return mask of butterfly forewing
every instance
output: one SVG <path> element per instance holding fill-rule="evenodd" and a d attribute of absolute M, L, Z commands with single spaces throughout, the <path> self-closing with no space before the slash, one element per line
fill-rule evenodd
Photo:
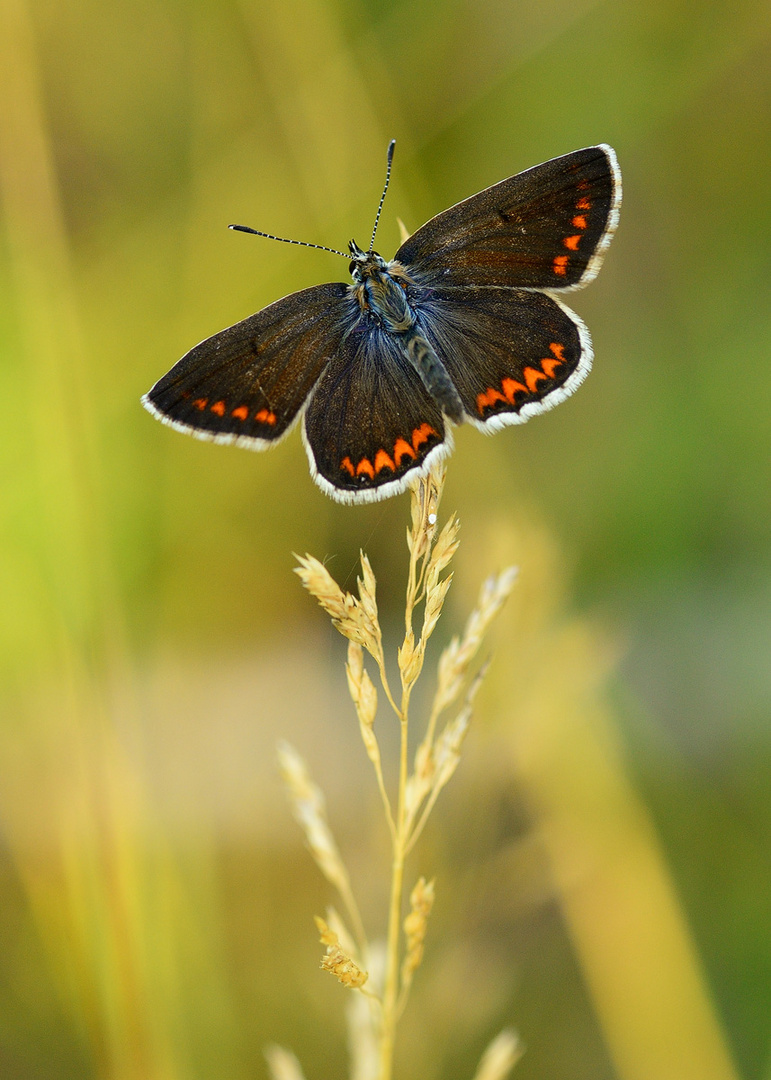
<path fill-rule="evenodd" d="M 418 290 L 419 323 L 456 386 L 468 418 L 478 426 L 489 429 L 523 421 L 561 401 L 578 386 L 590 369 L 592 354 L 589 336 L 580 319 L 548 294 L 536 291 L 477 287 Z"/>
<path fill-rule="evenodd" d="M 246 319 L 204 341 L 188 352 L 146 395 L 144 402 L 163 421 L 202 437 L 222 442 L 239 442 L 257 449 L 282 437 L 294 421 L 327 363 L 338 353 L 343 334 L 360 313 L 345 284 L 333 283 L 313 287 L 287 296 Z"/>
<path fill-rule="evenodd" d="M 322 376 L 304 415 L 304 435 L 313 474 L 324 491 L 343 502 L 366 502 L 403 491 L 410 475 L 423 470 L 437 457 L 449 451 L 449 439 L 441 409 L 426 390 L 395 336 L 362 321 L 344 340 L 338 354 Z"/>
<path fill-rule="evenodd" d="M 597 273 L 603 252 L 615 229 L 620 199 L 620 176 L 613 149 L 602 145 L 581 150 L 547 162 L 505 180 L 440 213 L 415 232 L 397 252 L 396 258 L 419 284 L 498 286 L 555 290 L 585 286 Z"/>

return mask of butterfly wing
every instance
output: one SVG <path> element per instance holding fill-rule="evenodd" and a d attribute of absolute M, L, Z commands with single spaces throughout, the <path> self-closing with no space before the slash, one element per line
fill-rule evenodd
<path fill-rule="evenodd" d="M 604 253 L 617 224 L 621 195 L 621 178 L 614 151 L 609 146 L 599 145 L 556 158 L 502 181 L 440 213 L 415 232 L 399 249 L 395 258 L 419 284 L 499 286 L 556 290 L 581 288 L 596 276 Z"/>
<path fill-rule="evenodd" d="M 305 412 L 303 432 L 312 475 L 324 492 L 341 502 L 358 503 L 380 500 L 404 490 L 412 476 L 425 473 L 432 463 L 451 451 L 451 437 L 438 404 L 428 393 L 396 336 L 385 332 L 371 322 L 362 320 L 346 337 L 334 359 L 322 375 Z"/>
<path fill-rule="evenodd" d="M 275 443 L 290 429 L 324 369 L 338 350 L 346 330 L 360 313 L 347 285 L 332 282 L 293 293 L 195 346 L 141 399 L 148 410 L 165 423 L 200 438 L 223 443 L 237 443 L 259 451 Z"/>
<path fill-rule="evenodd" d="M 420 327 L 443 363 L 458 392 L 468 419 L 481 429 L 491 431 L 508 424 L 525 422 L 529 417 L 555 406 L 578 387 L 590 370 L 592 357 L 591 339 L 582 321 L 559 301 L 542 291 L 473 287 L 418 290 L 417 310 Z"/>

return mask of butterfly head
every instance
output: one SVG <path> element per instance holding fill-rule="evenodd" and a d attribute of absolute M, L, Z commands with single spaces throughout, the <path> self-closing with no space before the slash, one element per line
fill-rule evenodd
<path fill-rule="evenodd" d="M 385 270 L 388 264 L 377 252 L 371 250 L 366 252 L 359 248 L 355 241 L 351 240 L 348 245 L 351 258 L 349 270 L 357 286 L 374 275 Z"/>

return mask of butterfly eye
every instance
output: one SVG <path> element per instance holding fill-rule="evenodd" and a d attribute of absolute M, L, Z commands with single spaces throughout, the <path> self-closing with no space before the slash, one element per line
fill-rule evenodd
<path fill-rule="evenodd" d="M 355 276 L 355 271 L 357 267 L 357 262 L 352 260 L 349 264 L 349 273 L 353 276 Z"/>

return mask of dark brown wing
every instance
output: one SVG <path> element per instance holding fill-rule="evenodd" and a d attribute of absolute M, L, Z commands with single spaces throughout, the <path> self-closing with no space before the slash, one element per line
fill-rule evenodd
<path fill-rule="evenodd" d="M 444 365 L 457 390 L 469 420 L 486 431 L 523 421 L 556 405 L 577 388 L 590 370 L 592 357 L 591 341 L 586 327 L 576 315 L 551 296 L 538 291 L 478 287 L 456 288 L 418 290 L 419 324 Z"/>
<path fill-rule="evenodd" d="M 312 474 L 321 489 L 339 501 L 350 503 L 380 500 L 404 490 L 412 476 L 424 473 L 436 459 L 448 453 L 452 446 L 440 406 L 429 394 L 407 356 L 399 335 L 387 333 L 368 320 L 362 320 L 343 342 L 340 351 L 322 375 L 305 412 L 303 432 Z"/>
<path fill-rule="evenodd" d="M 602 144 L 556 158 L 503 181 L 442 212 L 417 230 L 399 249 L 395 257 L 419 284 L 498 286 L 547 289 L 571 289 L 584 286 L 597 274 L 604 251 L 616 227 L 621 197 L 621 180 L 614 150 Z"/>
<path fill-rule="evenodd" d="M 195 346 L 142 398 L 146 408 L 165 423 L 201 438 L 225 443 L 236 442 L 254 449 L 263 449 L 279 440 L 291 427 L 327 364 L 335 357 L 346 332 L 360 316 L 360 308 L 343 283 L 329 283 L 293 293 Z"/>

